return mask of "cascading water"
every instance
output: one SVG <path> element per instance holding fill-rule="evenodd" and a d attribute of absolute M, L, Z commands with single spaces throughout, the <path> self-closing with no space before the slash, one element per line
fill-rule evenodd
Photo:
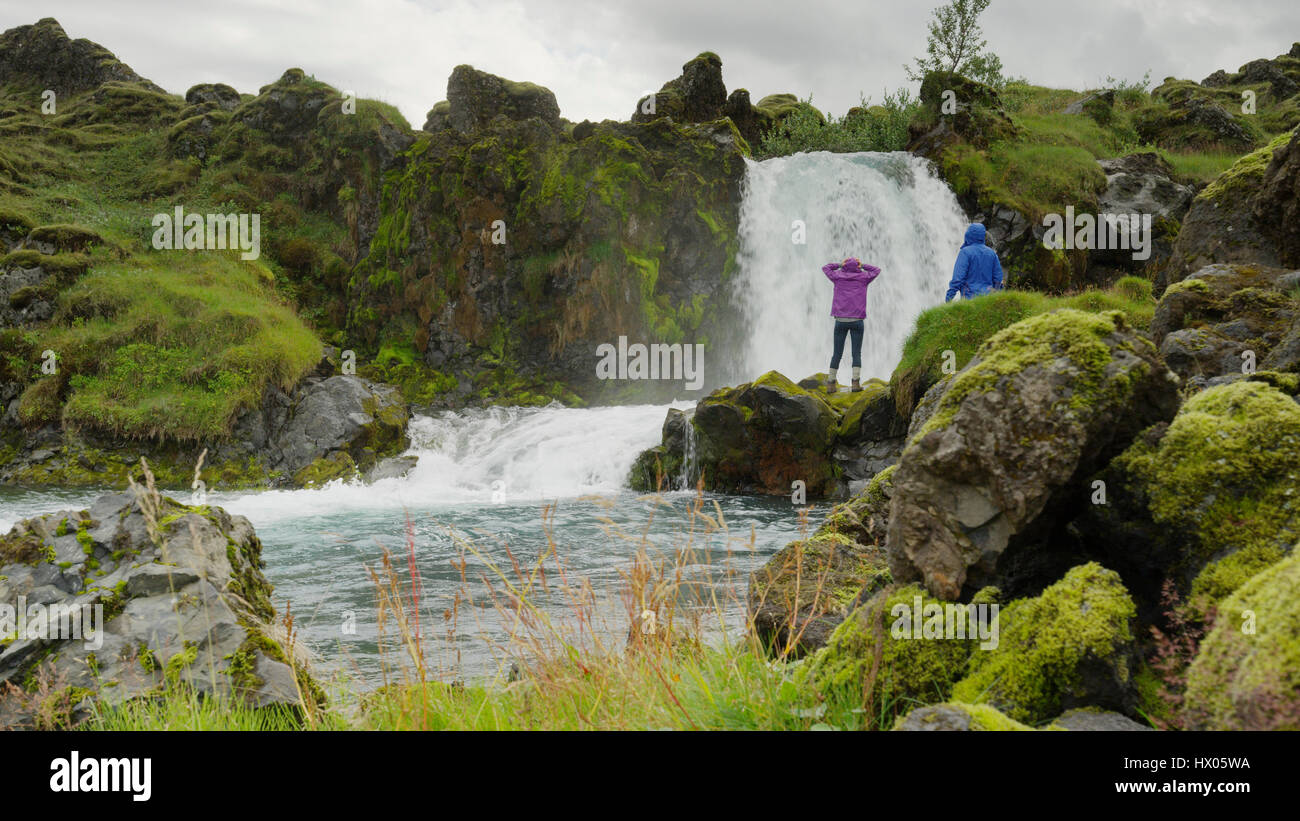
<path fill-rule="evenodd" d="M 905 152 L 840 154 L 816 152 L 747 163 L 739 225 L 739 273 L 748 342 L 741 379 L 751 379 L 774 369 L 795 380 L 828 368 L 832 351 L 831 284 L 820 271 L 823 264 L 854 256 L 883 270 L 868 289 L 862 376 L 888 379 L 901 354 L 903 343 L 920 311 L 942 302 L 967 221 L 948 186 L 936 177 L 926 161 Z M 847 381 L 851 363 L 847 347 L 840 368 L 841 381 Z"/>
<path fill-rule="evenodd" d="M 692 421 L 694 412 L 692 409 L 688 415 L 684 429 L 684 453 L 682 463 L 682 473 L 681 488 L 688 490 L 694 488 L 696 480 L 699 475 L 696 442 L 697 433 Z"/>
<path fill-rule="evenodd" d="M 667 406 L 597 408 L 479 409 L 417 418 L 411 423 L 412 453 L 420 459 L 409 475 L 368 484 L 336 482 L 319 489 L 235 493 L 213 488 L 208 501 L 249 518 L 259 533 L 278 605 L 291 602 L 300 632 L 318 652 L 377 684 L 380 679 L 373 583 L 365 568 L 381 561 L 380 546 L 401 551 L 410 533 L 432 619 L 462 600 L 462 554 L 448 529 L 480 541 L 483 558 L 507 567 L 518 557 L 528 562 L 556 550 L 572 572 L 606 593 L 617 590 L 630 557 L 648 541 L 670 552 L 682 536 L 686 494 L 667 498 L 673 507 L 623 491 L 628 471 L 639 452 L 658 443 Z M 738 377 L 748 379 L 774 368 L 795 379 L 826 368 L 831 350 L 830 284 L 820 273 L 821 264 L 854 255 L 884 269 L 869 291 L 864 375 L 888 377 L 917 313 L 940 301 L 965 224 L 951 192 L 917 159 L 905 154 L 803 154 L 748 165 L 740 221 L 740 271 L 749 344 Z M 750 571 L 801 532 L 789 500 L 746 497 L 721 498 L 731 536 L 708 536 L 710 556 L 694 559 L 693 581 L 728 600 L 728 624 L 743 624 L 744 580 Z M 0 488 L 0 533 L 22 517 L 89 506 L 95 492 Z M 476 633 L 449 640 L 459 671 L 490 674 L 498 661 Z M 473 609 L 476 629 L 498 641 L 512 630 L 481 605 Z M 682 483 L 691 488 L 699 475 L 693 426 L 686 426 Z M 805 224 L 806 245 L 791 242 L 793 220 Z M 554 502 L 544 526 L 541 506 Z"/>

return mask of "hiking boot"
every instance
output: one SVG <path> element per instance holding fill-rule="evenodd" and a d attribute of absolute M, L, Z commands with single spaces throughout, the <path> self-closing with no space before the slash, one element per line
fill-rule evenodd
<path fill-rule="evenodd" d="M 826 390 L 827 394 L 834 394 L 837 392 L 838 384 L 836 379 L 828 378 L 826 385 Z"/>
<path fill-rule="evenodd" d="M 851 392 L 861 392 L 861 387 L 859 379 L 853 379 L 851 383 Z"/>

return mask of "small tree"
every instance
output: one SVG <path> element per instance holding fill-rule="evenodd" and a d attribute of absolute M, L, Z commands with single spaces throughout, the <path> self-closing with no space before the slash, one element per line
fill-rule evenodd
<path fill-rule="evenodd" d="M 995 87 L 1003 85 L 1001 60 L 995 53 L 983 51 L 987 44 L 977 19 L 989 4 L 990 0 L 953 0 L 949 4 L 932 10 L 932 20 L 928 23 L 927 53 L 925 57 L 914 59 L 914 67 L 904 66 L 909 78 L 914 81 L 922 81 L 927 73 L 934 71 L 951 71 Z"/>

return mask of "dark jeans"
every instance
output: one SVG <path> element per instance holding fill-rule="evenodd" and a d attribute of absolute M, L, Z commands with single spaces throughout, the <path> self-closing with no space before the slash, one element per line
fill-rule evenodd
<path fill-rule="evenodd" d="M 830 367 L 833 371 L 838 368 L 842 356 L 846 334 L 852 336 L 852 359 L 853 367 L 861 367 L 861 350 L 864 333 L 864 321 L 860 320 L 848 322 L 836 319 L 834 333 L 834 347 Z"/>

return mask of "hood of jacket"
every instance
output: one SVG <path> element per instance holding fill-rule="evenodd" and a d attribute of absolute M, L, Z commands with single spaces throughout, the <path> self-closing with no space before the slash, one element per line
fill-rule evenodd
<path fill-rule="evenodd" d="M 984 225 L 980 223 L 973 223 L 966 229 L 964 238 L 963 247 L 971 245 L 980 245 L 985 244 L 986 229 Z"/>

